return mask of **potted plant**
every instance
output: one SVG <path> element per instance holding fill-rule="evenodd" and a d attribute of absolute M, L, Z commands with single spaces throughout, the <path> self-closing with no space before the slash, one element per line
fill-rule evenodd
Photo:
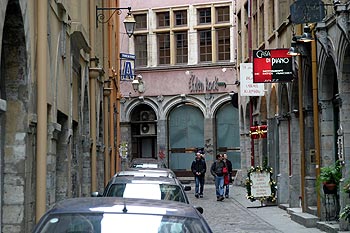
<path fill-rule="evenodd" d="M 344 184 L 342 188 L 342 191 L 347 194 L 348 194 L 350 198 L 350 179 L 349 178 L 343 181 L 345 182 L 342 184 Z"/>
<path fill-rule="evenodd" d="M 342 210 L 340 213 L 339 217 L 342 219 L 348 220 L 349 222 L 350 218 L 350 205 L 346 205 Z"/>
<path fill-rule="evenodd" d="M 322 167 L 320 171 L 320 175 L 318 179 L 318 182 L 323 184 L 323 189 L 325 194 L 333 194 L 337 192 L 337 188 L 342 177 L 342 173 L 340 161 L 336 161 L 336 163 L 332 165 L 328 166 Z"/>

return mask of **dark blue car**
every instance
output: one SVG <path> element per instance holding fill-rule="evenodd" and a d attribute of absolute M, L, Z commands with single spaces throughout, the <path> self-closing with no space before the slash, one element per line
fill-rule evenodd
<path fill-rule="evenodd" d="M 201 213 L 194 207 L 186 203 L 161 200 L 120 198 L 116 197 L 101 197 L 99 198 L 90 197 L 86 198 L 75 198 L 64 200 L 59 202 L 44 215 L 34 229 L 33 233 L 80 233 L 84 232 L 105 233 L 120 232 L 131 233 L 135 232 L 150 233 L 211 233 L 211 230 Z"/>

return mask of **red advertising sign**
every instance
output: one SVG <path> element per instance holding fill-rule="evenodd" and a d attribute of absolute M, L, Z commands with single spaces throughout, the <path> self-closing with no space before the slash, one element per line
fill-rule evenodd
<path fill-rule="evenodd" d="M 267 125 L 262 125 L 260 126 L 251 126 L 250 129 L 250 133 L 251 139 L 267 138 Z"/>
<path fill-rule="evenodd" d="M 253 83 L 280 82 L 288 82 L 292 81 L 293 77 L 292 72 L 292 56 L 287 55 L 288 49 L 273 49 L 269 50 L 253 50 Z"/>

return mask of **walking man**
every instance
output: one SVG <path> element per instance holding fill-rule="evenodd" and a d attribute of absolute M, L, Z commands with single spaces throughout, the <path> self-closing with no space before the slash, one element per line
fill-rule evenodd
<path fill-rule="evenodd" d="M 227 158 L 227 154 L 225 153 L 224 152 L 223 159 L 223 160 L 227 168 L 228 174 L 227 173 L 228 179 L 228 183 L 226 183 L 224 188 L 225 198 L 229 198 L 229 186 L 231 185 L 229 185 L 232 180 L 232 165 L 231 161 Z"/>
<path fill-rule="evenodd" d="M 206 167 L 206 163 L 202 155 L 204 152 L 200 150 L 199 149 L 196 153 L 196 156 L 194 161 L 192 162 L 191 169 L 195 177 L 195 197 L 198 198 L 203 198 L 203 194 L 205 178 Z"/>
<path fill-rule="evenodd" d="M 210 170 L 212 175 L 215 177 L 215 183 L 216 191 L 217 201 L 223 201 L 224 199 L 224 176 L 223 168 L 226 167 L 224 161 L 223 163 L 223 158 L 221 154 L 217 154 L 216 157 L 216 161 L 214 161 L 212 165 Z"/>

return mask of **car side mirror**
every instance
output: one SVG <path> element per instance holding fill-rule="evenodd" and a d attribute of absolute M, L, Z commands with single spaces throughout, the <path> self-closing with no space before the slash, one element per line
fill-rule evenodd
<path fill-rule="evenodd" d="M 184 186 L 184 190 L 186 191 L 190 191 L 191 190 L 191 186 Z"/>
<path fill-rule="evenodd" d="M 92 192 L 91 195 L 91 197 L 102 197 L 102 195 L 97 192 Z"/>
<path fill-rule="evenodd" d="M 202 207 L 196 206 L 195 207 L 202 215 L 204 211 L 204 209 Z"/>

